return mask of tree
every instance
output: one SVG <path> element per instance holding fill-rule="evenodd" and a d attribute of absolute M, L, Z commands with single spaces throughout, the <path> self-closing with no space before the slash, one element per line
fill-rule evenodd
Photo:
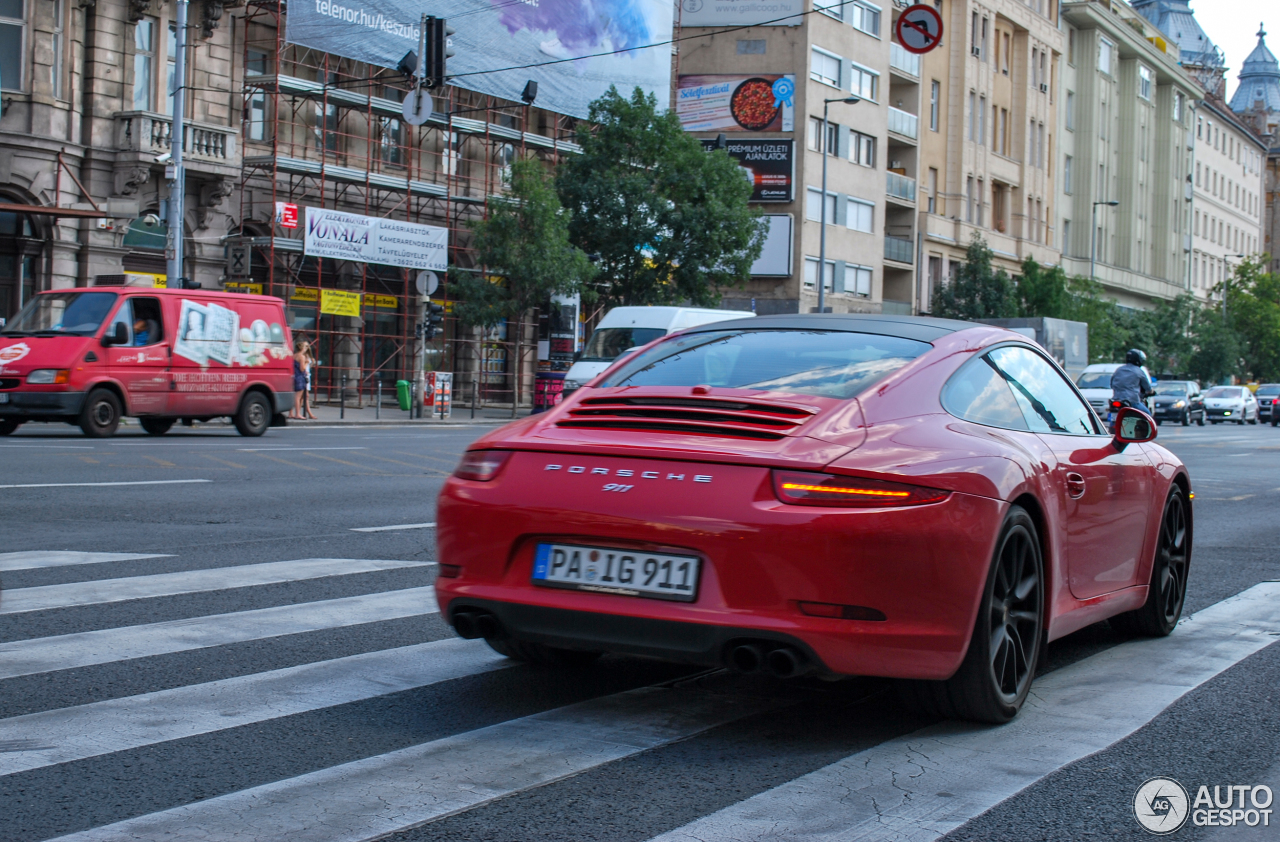
<path fill-rule="evenodd" d="M 1061 265 L 1045 268 L 1032 257 L 1027 257 L 1022 264 L 1022 273 L 1016 284 L 1020 315 L 1024 317 L 1040 317 L 1066 319 L 1074 318 L 1076 307 L 1075 295 L 1070 287 L 1070 280 Z"/>
<path fill-rule="evenodd" d="M 537 159 L 523 159 L 512 163 L 509 200 L 496 204 L 487 218 L 472 224 L 477 260 L 490 271 L 484 275 L 458 271 L 453 277 L 458 299 L 454 309 L 463 325 L 491 327 L 506 319 L 516 320 L 513 418 L 519 401 L 522 332 L 520 328 L 528 312 L 544 304 L 554 295 L 566 295 L 584 291 L 596 272 L 586 254 L 569 242 L 570 213 L 562 207 L 547 170 Z"/>
<path fill-rule="evenodd" d="M 569 234 L 576 247 L 599 257 L 598 294 L 606 305 L 646 305 L 689 301 L 700 306 L 718 303 L 721 287 L 741 285 L 750 277 L 750 267 L 761 253 L 765 232 L 758 211 L 747 205 L 753 188 L 739 166 L 723 151 L 706 152 L 700 142 L 685 132 L 674 112 L 658 113 L 654 97 L 637 88 L 629 100 L 613 89 L 590 105 L 590 120 L 580 125 L 578 137 L 583 152 L 566 160 L 558 174 L 557 185 L 563 204 L 574 212 Z"/>
<path fill-rule="evenodd" d="M 1191 329 L 1194 348 L 1188 362 L 1187 373 L 1203 384 L 1217 383 L 1238 372 L 1240 367 L 1241 342 L 1237 334 L 1226 325 L 1218 308 L 1201 307 L 1194 315 Z"/>
<path fill-rule="evenodd" d="M 1246 260 L 1236 266 L 1230 279 L 1225 283 L 1226 301 L 1225 323 L 1238 337 L 1244 373 L 1259 381 L 1270 381 L 1280 378 L 1280 276 L 1264 271 L 1269 258 L 1264 255 L 1262 261 Z"/>
<path fill-rule="evenodd" d="M 995 270 L 992 266 L 992 252 L 976 233 L 968 248 L 965 261 L 962 265 L 957 276 L 935 290 L 932 305 L 932 315 L 945 318 L 972 320 L 1016 317 L 1018 309 L 1017 293 L 1013 282 L 1003 269 Z"/>

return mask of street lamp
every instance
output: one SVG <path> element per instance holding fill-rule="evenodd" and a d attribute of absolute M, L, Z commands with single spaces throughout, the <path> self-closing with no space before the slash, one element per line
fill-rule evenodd
<path fill-rule="evenodd" d="M 853 105 L 861 102 L 860 98 L 856 96 L 824 99 L 822 136 L 820 140 L 821 153 L 823 157 L 822 168 L 820 250 L 819 265 L 817 269 L 818 303 L 818 313 L 825 312 L 824 306 L 825 298 L 825 262 L 827 175 L 828 168 L 827 161 L 829 155 L 828 120 L 828 113 L 829 105 L 834 102 L 840 102 Z"/>
<path fill-rule="evenodd" d="M 1092 203 L 1091 249 L 1090 280 L 1096 280 L 1096 254 L 1097 224 L 1096 220 L 1097 214 L 1097 207 L 1101 205 L 1104 206 L 1115 207 L 1119 205 L 1119 201 L 1096 201 Z"/>

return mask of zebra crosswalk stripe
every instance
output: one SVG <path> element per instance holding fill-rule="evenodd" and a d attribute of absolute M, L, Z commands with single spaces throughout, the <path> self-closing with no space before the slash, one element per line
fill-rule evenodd
<path fill-rule="evenodd" d="M 13 589 L 6 589 L 0 602 L 0 614 L 8 614 L 226 589 L 368 572 L 434 565 L 434 562 L 364 559 L 313 558 L 132 577 Z"/>
<path fill-rule="evenodd" d="M 0 553 L 0 572 L 7 572 L 32 569 L 133 560 L 172 557 L 168 554 L 105 553 L 97 552 L 52 551 L 29 551 L 23 552 Z"/>
<path fill-rule="evenodd" d="M 63 837 L 56 842 L 121 842 L 150 838 L 181 842 L 216 839 L 220 842 L 260 842 L 284 838 L 294 842 L 363 842 L 574 775 L 784 704 L 783 700 L 678 686 L 671 688 L 650 687 L 607 696 L 335 767 Z"/>
<path fill-rule="evenodd" d="M 0 680 L 10 678 L 261 639 L 437 613 L 433 587 L 420 587 L 328 600 L 55 636 L 0 644 Z"/>

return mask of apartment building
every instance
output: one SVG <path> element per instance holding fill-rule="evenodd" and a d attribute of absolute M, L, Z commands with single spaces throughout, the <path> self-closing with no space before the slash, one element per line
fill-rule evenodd
<path fill-rule="evenodd" d="M 1057 183 L 1062 264 L 1068 273 L 1094 277 L 1120 305 L 1146 309 L 1157 301 L 1171 299 L 1191 288 L 1195 131 L 1192 103 L 1204 97 L 1204 90 L 1179 63 L 1179 49 L 1157 27 L 1120 0 L 1067 0 L 1060 7 L 1067 44 L 1060 82 L 1059 117 L 1063 129 L 1058 150 L 1063 174 Z"/>
<path fill-rule="evenodd" d="M 0 14 L 0 104 L 0 318 L 10 317 L 35 291 L 89 284 L 99 277 L 130 273 L 164 276 L 166 231 L 159 209 L 169 193 L 163 157 L 172 150 L 172 89 L 175 54 L 174 4 L 152 0 L 99 0 L 95 3 L 60 0 L 8 0 Z M 224 267 L 222 238 L 230 228 L 231 195 L 242 170 L 236 123 L 240 95 L 232 81 L 232 36 L 220 3 L 204 3 L 192 8 L 186 132 L 186 257 L 189 275 L 214 286 Z"/>
<path fill-rule="evenodd" d="M 1060 234 L 1057 228 L 1058 180 L 1071 175 L 1058 170 L 1061 60 L 1066 37 L 1058 22 L 1058 3 L 1045 0 L 940 0 L 934 3 L 943 17 L 945 30 L 942 46 L 922 57 L 922 87 L 920 223 L 923 263 L 918 292 L 919 309 L 927 312 L 934 289 L 950 280 L 974 236 L 982 238 L 991 249 L 997 265 L 1014 275 L 1028 256 L 1046 265 L 1058 263 Z"/>
<path fill-rule="evenodd" d="M 916 231 L 920 84 L 920 61 L 891 40 L 896 10 L 861 0 L 824 5 L 821 0 L 809 11 L 785 4 L 757 12 L 735 9 L 723 14 L 715 4 L 685 3 L 681 34 L 710 36 L 684 42 L 678 60 L 677 109 L 686 128 L 710 143 L 724 132 L 729 152 L 755 173 L 758 203 L 771 220 L 770 239 L 747 287 L 729 292 L 721 305 L 764 313 L 811 312 L 818 306 L 818 284 L 825 285 L 823 308 L 835 312 L 910 313 L 914 311 L 917 255 Z M 742 115 L 737 104 L 760 85 L 772 85 L 760 123 Z M 776 150 L 772 170 L 750 159 L 752 148 Z M 716 27 L 756 24 L 744 29 L 712 35 Z M 794 156 L 790 168 L 779 159 L 786 153 Z M 798 13 L 786 19 L 778 16 L 789 7 Z M 825 216 L 825 263 L 821 264 Z M 776 190 L 761 189 L 769 178 Z M 825 194 L 823 188 L 824 157 L 827 169 Z M 856 96 L 856 105 L 842 101 Z"/>
<path fill-rule="evenodd" d="M 1267 146 L 1264 179 L 1264 211 L 1263 234 L 1260 250 L 1271 255 L 1271 270 L 1280 272 L 1280 64 L 1265 43 L 1265 30 L 1259 27 L 1257 46 L 1242 64 L 1237 87 L 1230 101 L 1231 110 L 1248 124 Z"/>

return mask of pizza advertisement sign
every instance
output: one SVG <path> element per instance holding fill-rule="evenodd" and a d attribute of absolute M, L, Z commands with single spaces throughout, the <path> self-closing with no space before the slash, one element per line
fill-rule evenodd
<path fill-rule="evenodd" d="M 764 132 L 789 132 L 794 130 L 794 108 L 795 76 L 790 74 L 770 74 L 736 75 L 705 74 L 679 76 L 676 111 L 685 131 Z"/>

